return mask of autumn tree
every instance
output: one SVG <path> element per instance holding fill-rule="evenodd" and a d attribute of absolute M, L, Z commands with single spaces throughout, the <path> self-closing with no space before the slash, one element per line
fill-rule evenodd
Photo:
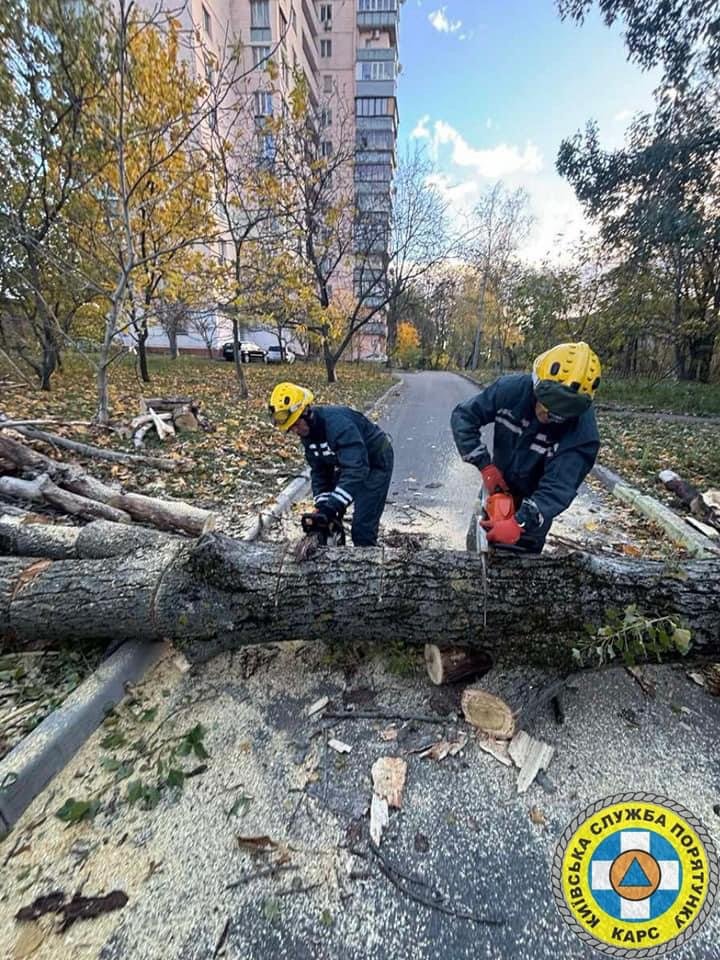
<path fill-rule="evenodd" d="M 9 0 L 0 7 L 0 148 L 4 170 L 0 182 L 0 302 L 0 337 L 5 348 L 34 373 L 42 389 L 47 390 L 77 314 L 94 294 L 91 288 L 73 268 L 77 263 L 66 220 L 95 176 L 100 164 L 96 134 L 85 119 L 102 86 L 93 66 L 103 35 L 103 9 L 100 5 L 71 3 L 66 0 Z"/>
<path fill-rule="evenodd" d="M 474 342 L 470 365 L 473 370 L 477 370 L 480 360 L 486 321 L 486 310 L 491 301 L 498 307 L 500 292 L 505 285 L 519 247 L 527 236 L 532 221 L 527 193 L 521 189 L 511 192 L 499 182 L 482 196 L 473 211 L 475 232 L 468 246 L 468 258 L 477 268 L 480 280 Z"/>

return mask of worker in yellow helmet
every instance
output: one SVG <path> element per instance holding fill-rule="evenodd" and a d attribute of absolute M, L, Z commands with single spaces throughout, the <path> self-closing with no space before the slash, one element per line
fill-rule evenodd
<path fill-rule="evenodd" d="M 572 503 L 581 484 L 595 462 L 600 442 L 592 401 L 602 379 L 599 358 L 585 342 L 559 344 L 535 358 L 532 374 L 504 375 L 469 400 L 458 405 L 452 413 L 451 424 L 457 448 L 465 461 L 480 469 L 488 494 L 511 493 L 517 513 L 485 522 L 488 542 L 508 546 L 514 545 L 529 552 L 540 553 L 553 520 Z M 480 430 L 492 423 L 494 430 L 491 454 Z"/>
<path fill-rule="evenodd" d="M 274 388 L 269 399 L 269 413 L 274 424 L 282 431 L 296 434 L 301 440 L 307 461 L 311 468 L 311 479 L 315 510 L 311 517 L 313 531 L 322 532 L 341 519 L 348 508 L 353 505 L 351 536 L 355 546 L 374 546 L 377 541 L 380 520 L 385 504 L 393 470 L 393 449 L 389 438 L 380 428 L 361 413 L 347 406 L 315 405 L 312 391 L 296 384 L 283 381 Z"/>

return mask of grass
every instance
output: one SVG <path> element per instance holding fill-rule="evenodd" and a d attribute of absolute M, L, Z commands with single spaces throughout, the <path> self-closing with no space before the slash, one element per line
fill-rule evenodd
<path fill-rule="evenodd" d="M 711 487 L 720 488 L 720 425 L 712 424 L 668 422 L 613 415 L 608 412 L 600 412 L 599 421 L 602 444 L 599 456 L 600 462 L 613 469 L 629 482 L 652 494 L 670 500 L 671 496 L 656 481 L 657 473 L 663 469 L 672 469 L 703 491 Z"/>
<path fill-rule="evenodd" d="M 610 404 L 632 409 L 702 416 L 720 416 L 720 383 L 705 384 L 694 382 L 666 380 L 655 382 L 648 378 L 623 379 L 608 377 L 603 379 L 597 398 L 600 404 Z"/>
<path fill-rule="evenodd" d="M 192 470 L 161 475 L 151 470 L 126 467 L 93 460 L 89 469 L 98 476 L 120 480 L 130 489 L 140 489 L 148 494 L 176 496 L 211 508 L 230 501 L 250 510 L 276 493 L 284 480 L 297 474 L 303 463 L 300 445 L 295 437 L 285 435 L 272 426 L 266 416 L 267 400 L 273 385 L 284 379 L 295 379 L 312 389 L 318 402 L 343 403 L 362 409 L 386 390 L 392 381 L 386 369 L 372 364 L 341 364 L 338 368 L 339 383 L 328 385 L 322 364 L 298 363 L 291 366 L 246 365 L 245 369 L 251 396 L 246 402 L 239 397 L 232 363 L 184 356 L 174 361 L 165 357 L 150 357 L 151 384 L 140 383 L 132 357 L 126 357 L 112 368 L 110 392 L 112 422 L 126 426 L 139 412 L 140 396 L 189 395 L 199 402 L 203 413 L 213 423 L 214 431 L 185 434 L 162 443 L 148 439 L 146 451 L 193 461 Z M 62 370 L 54 376 L 50 393 L 22 387 L 5 390 L 1 411 L 13 418 L 60 418 L 64 420 L 88 420 L 93 417 L 96 403 L 93 371 L 80 356 L 67 355 Z M 132 442 L 114 433 L 91 428 L 72 427 L 61 432 L 86 442 L 133 451 Z"/>

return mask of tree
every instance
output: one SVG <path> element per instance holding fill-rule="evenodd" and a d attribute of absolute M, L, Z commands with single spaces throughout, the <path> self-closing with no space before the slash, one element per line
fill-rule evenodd
<path fill-rule="evenodd" d="M 48 391 L 64 342 L 80 309 L 94 294 L 76 271 L 64 269 L 72 246 L 66 225 L 68 214 L 90 183 L 100 164 L 96 133 L 84 122 L 89 106 L 100 93 L 101 81 L 92 67 L 103 34 L 102 7 L 56 0 L 26 2 L 10 0 L 0 8 L 0 151 L 3 158 L 3 175 L 0 179 L 0 298 L 13 308 L 0 311 L 0 331 L 4 344 L 35 374 L 42 389 Z"/>
<path fill-rule="evenodd" d="M 589 11 L 597 5 L 607 25 L 612 26 L 619 20 L 625 28 L 625 40 L 630 56 L 646 69 L 661 64 L 665 69 L 667 82 L 680 86 L 699 65 L 711 73 L 717 73 L 720 68 L 720 12 L 716 0 L 675 0 L 671 3 L 664 0 L 559 0 L 558 7 L 561 15 L 582 22 Z"/>
<path fill-rule="evenodd" d="M 532 220 L 529 210 L 529 197 L 522 188 L 510 193 L 500 182 L 484 194 L 472 212 L 477 229 L 469 252 L 471 260 L 476 264 L 481 278 L 479 292 L 476 330 L 470 367 L 477 370 L 480 359 L 482 340 L 485 333 L 485 317 L 488 299 L 493 293 L 497 301 L 499 291 L 505 282 L 516 251 L 528 233 Z"/>
<path fill-rule="evenodd" d="M 405 320 L 398 323 L 395 350 L 395 356 L 401 366 L 410 367 L 417 365 L 421 353 L 420 348 L 420 336 L 417 329 L 411 322 Z"/>
<path fill-rule="evenodd" d="M 600 148 L 597 126 L 590 123 L 585 134 L 563 141 L 558 155 L 557 168 L 572 184 L 587 213 L 598 222 L 607 249 L 634 268 L 663 274 L 672 292 L 672 312 L 667 319 L 675 345 L 677 374 L 682 378 L 707 381 L 720 325 L 720 98 L 716 87 L 698 83 L 661 101 L 654 115 L 642 115 L 631 125 L 625 148 L 609 152 Z"/>

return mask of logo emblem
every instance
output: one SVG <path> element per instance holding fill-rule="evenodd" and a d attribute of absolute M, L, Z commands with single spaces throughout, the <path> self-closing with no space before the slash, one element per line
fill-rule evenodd
<path fill-rule="evenodd" d="M 696 933 L 710 913 L 717 893 L 720 874 L 716 852 L 704 825 L 682 805 L 657 795 L 640 793 L 611 796 L 590 806 L 574 819 L 558 842 L 552 868 L 553 893 L 561 916 L 584 942 L 609 956 L 648 958 L 671 952 Z"/>

